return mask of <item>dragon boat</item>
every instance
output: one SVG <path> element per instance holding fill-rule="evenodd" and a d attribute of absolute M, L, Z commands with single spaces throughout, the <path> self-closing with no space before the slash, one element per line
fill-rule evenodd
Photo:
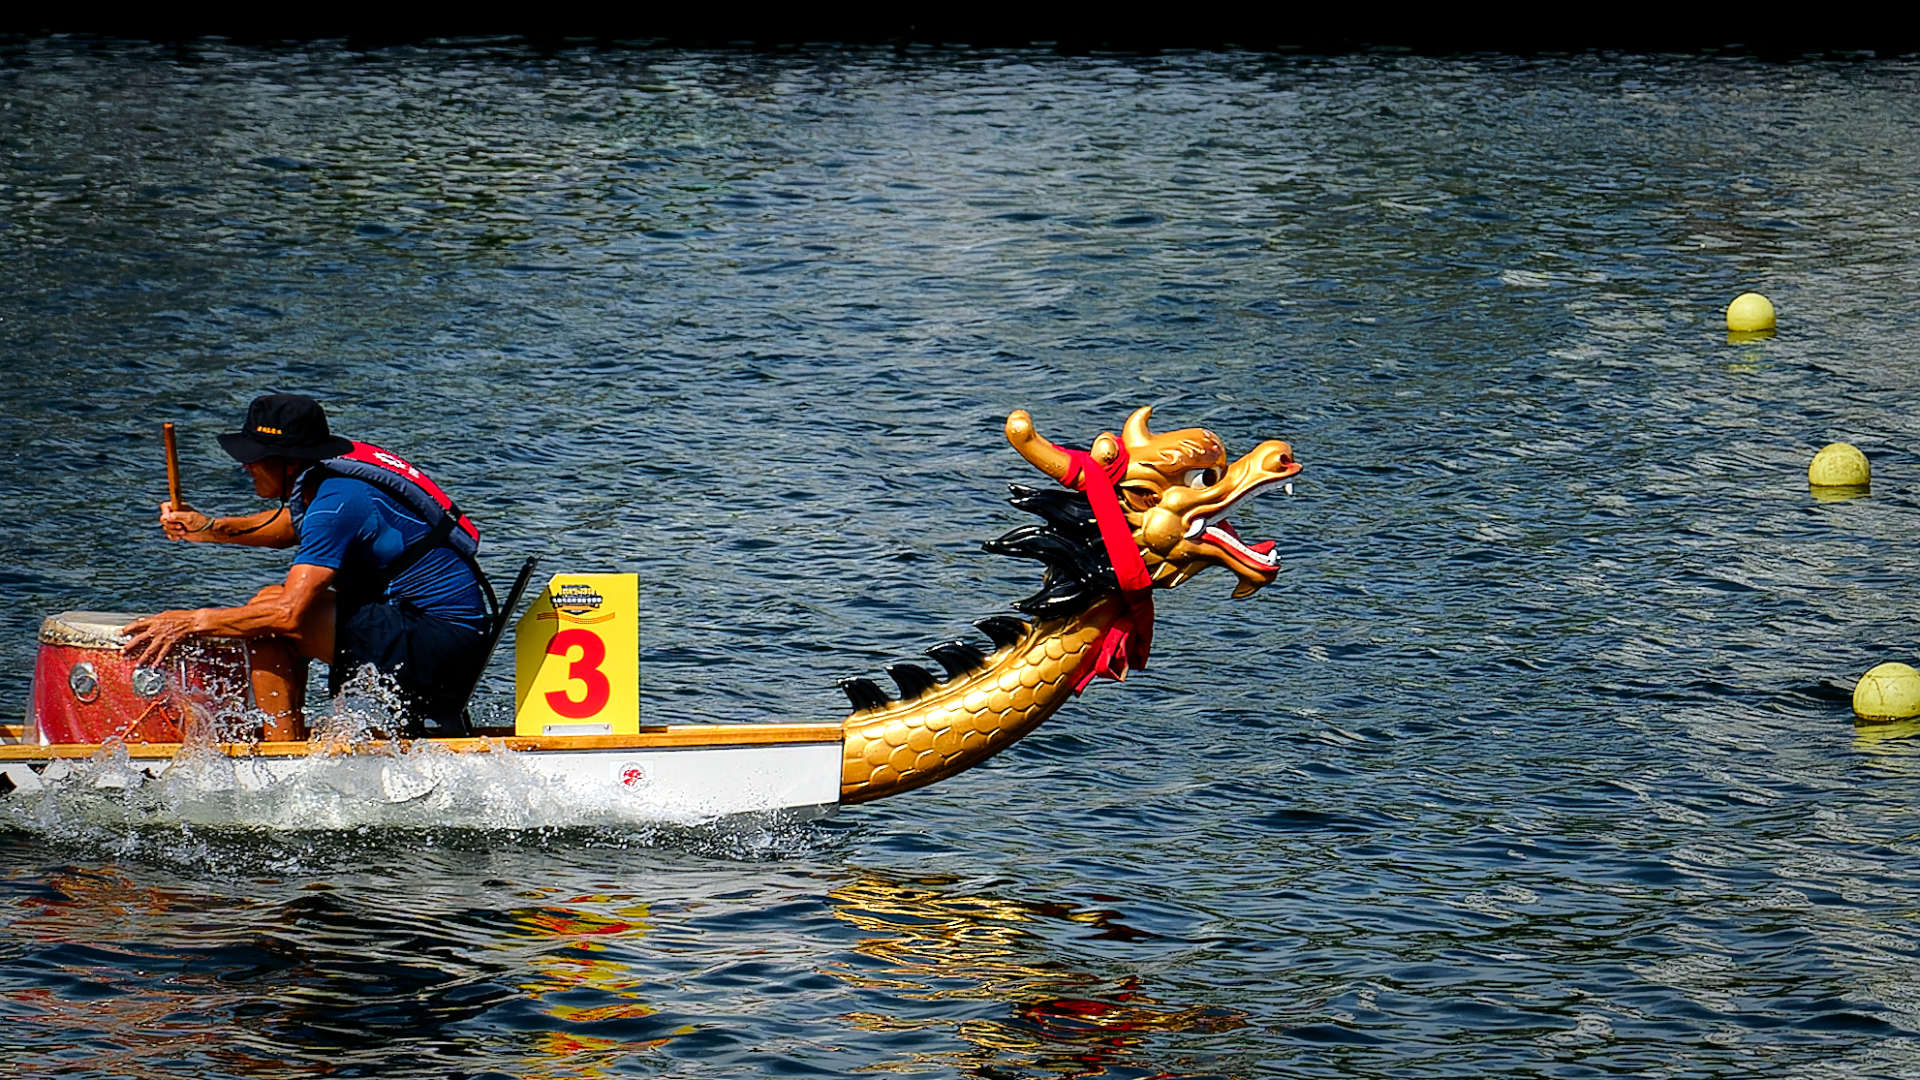
<path fill-rule="evenodd" d="M 1233 573 L 1235 598 L 1247 598 L 1275 579 L 1281 567 L 1274 541 L 1247 543 L 1226 516 L 1257 491 L 1291 486 L 1301 467 L 1287 442 L 1269 439 L 1235 460 L 1215 433 L 1199 427 L 1154 433 L 1150 406 L 1133 411 L 1118 434 L 1102 433 L 1085 452 L 1063 448 L 1039 435 L 1025 410 L 1009 414 L 1004 433 L 1018 454 L 1061 486 L 1011 485 L 1010 504 L 1039 518 L 982 545 L 987 551 L 1044 563 L 1041 589 L 1012 605 L 1021 615 L 993 615 L 974 622 L 985 641 L 949 640 L 925 650 L 941 671 L 904 661 L 885 667 L 897 694 L 866 677 L 841 679 L 852 710 L 838 722 L 647 726 L 636 722 L 631 732 L 567 723 L 481 728 L 469 737 L 217 741 L 193 720 L 214 708 L 247 709 L 246 641 L 212 639 L 156 668 L 136 668 L 121 656 L 119 630 L 133 615 L 62 612 L 43 625 L 27 724 L 0 730 L 0 799 L 72 783 L 114 787 L 162 785 L 189 763 L 203 783 L 211 761 L 231 790 L 258 793 L 301 784 L 305 776 L 338 786 L 344 776 L 383 800 L 433 804 L 480 783 L 498 783 L 500 761 L 546 798 L 581 808 L 584 821 L 697 822 L 759 812 L 804 818 L 915 789 L 953 776 L 991 757 L 1032 731 L 1097 677 L 1120 679 L 1146 663 L 1152 632 L 1153 596 L 1215 565 Z M 545 651 L 559 653 L 557 632 L 548 629 Z M 316 826 L 354 824 L 339 815 Z"/>

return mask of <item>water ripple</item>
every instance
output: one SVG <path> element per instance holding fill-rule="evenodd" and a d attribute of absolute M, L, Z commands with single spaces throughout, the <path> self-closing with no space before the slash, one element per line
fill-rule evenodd
<path fill-rule="evenodd" d="M 653 722 L 831 720 L 844 708 L 832 681 L 910 657 L 1032 589 L 1031 575 L 976 549 L 1012 523 L 1003 485 L 1032 479 L 998 431 L 1014 406 L 1079 446 L 1149 402 L 1159 423 L 1213 426 L 1235 450 L 1285 436 L 1308 463 L 1297 492 L 1235 513 L 1242 533 L 1278 536 L 1289 572 L 1246 604 L 1205 576 L 1162 599 L 1152 665 L 1089 694 L 1010 753 L 954 782 L 808 826 L 687 829 L 375 827 L 318 833 L 151 824 L 71 800 L 9 825 L 0 885 L 0 1012 L 18 1059 L 76 1076 L 336 1071 L 439 1076 L 850 1074 L 1049 1076 L 1905 1076 L 1916 1052 L 1912 726 L 1852 727 L 1845 703 L 1856 673 L 1913 647 L 1914 376 L 1896 344 L 1914 336 L 1915 77 L 1912 61 L 1763 63 L 1735 58 L 1192 54 L 1104 56 L 815 47 L 778 52 L 460 42 L 389 48 L 0 40 L 0 516 L 6 519 L 0 657 L 23 674 L 45 613 L 241 600 L 281 565 L 257 552 L 160 545 L 158 420 L 180 423 L 189 497 L 229 513 L 254 504 L 210 439 L 266 387 L 320 393 L 343 431 L 406 449 L 479 510 L 489 564 L 637 570 L 646 596 L 644 709 Z M 1873 459 L 1871 497 L 1821 501 L 1804 484 L 1812 451 L 1844 438 Z M 1783 320 L 1774 338 L 1729 343 L 1719 311 L 1747 287 L 1771 294 Z M 505 716 L 511 676 L 495 669 L 480 708 Z M 0 714 L 24 709 L 25 677 L 0 682 Z"/>

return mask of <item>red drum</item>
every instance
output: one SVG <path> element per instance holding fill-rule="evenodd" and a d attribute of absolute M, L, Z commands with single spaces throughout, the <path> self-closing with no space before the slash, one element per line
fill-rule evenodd
<path fill-rule="evenodd" d="M 139 616 L 119 613 L 67 612 L 45 618 L 41 630 L 25 741 L 46 744 L 95 744 L 118 738 L 127 742 L 181 742 L 191 704 L 209 707 L 244 705 L 250 701 L 249 656 L 242 639 L 196 639 L 180 645 L 157 667 L 136 667 L 121 654 L 125 641 L 119 629 Z"/>

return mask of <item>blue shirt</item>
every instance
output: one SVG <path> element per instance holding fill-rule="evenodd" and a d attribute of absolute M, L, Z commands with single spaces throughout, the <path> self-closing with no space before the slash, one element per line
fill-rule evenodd
<path fill-rule="evenodd" d="M 336 590 L 353 593 L 358 583 L 381 574 L 413 542 L 428 533 L 433 525 L 375 485 L 353 477 L 326 475 L 309 501 L 303 498 L 308 486 L 299 479 L 289 503 L 299 539 L 294 562 L 336 570 Z M 489 621 L 480 585 L 469 562 L 443 543 L 423 555 L 385 587 L 384 598 L 407 601 L 423 612 L 485 633 Z"/>

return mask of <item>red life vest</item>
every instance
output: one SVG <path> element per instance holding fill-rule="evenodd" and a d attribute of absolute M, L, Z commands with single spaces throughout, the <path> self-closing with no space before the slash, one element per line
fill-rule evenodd
<path fill-rule="evenodd" d="M 316 463 L 329 472 L 366 481 L 395 497 L 430 525 L 438 524 L 444 515 L 454 518 L 454 527 L 448 531 L 446 543 L 470 561 L 478 555 L 479 537 L 477 527 L 430 477 L 401 457 L 371 444 L 356 441 L 348 454 L 322 460 Z"/>

